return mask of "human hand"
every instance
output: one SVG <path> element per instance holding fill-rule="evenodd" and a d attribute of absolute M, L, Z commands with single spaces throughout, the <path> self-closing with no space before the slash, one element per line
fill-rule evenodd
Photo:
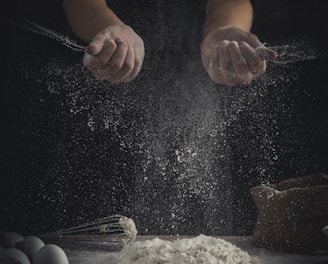
<path fill-rule="evenodd" d="M 253 79 L 266 71 L 266 60 L 273 60 L 277 57 L 277 53 L 271 49 L 264 46 L 254 34 L 244 31 L 236 27 L 224 27 L 216 30 L 205 37 L 200 47 L 201 51 L 202 62 L 210 77 L 214 82 L 226 84 L 230 86 L 241 84 L 250 84 Z"/>
<path fill-rule="evenodd" d="M 109 26 L 96 35 L 86 48 L 83 60 L 83 65 L 91 71 L 98 80 L 105 80 L 114 83 L 119 83 L 128 82 L 134 79 L 141 69 L 144 57 L 144 44 L 142 39 L 134 32 L 132 28 L 126 25 L 117 25 L 113 26 Z"/>

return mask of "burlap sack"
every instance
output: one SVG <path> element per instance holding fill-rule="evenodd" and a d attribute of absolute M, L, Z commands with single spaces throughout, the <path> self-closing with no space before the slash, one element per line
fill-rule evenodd
<path fill-rule="evenodd" d="M 253 235 L 253 241 L 256 246 L 266 248 L 292 253 L 302 253 L 306 254 L 321 251 L 328 251 L 328 238 L 321 230 L 328 225 L 328 176 L 324 174 L 313 174 L 308 176 L 286 180 L 276 184 L 266 184 L 254 187 L 250 189 L 251 194 L 258 211 L 257 218 Z"/>

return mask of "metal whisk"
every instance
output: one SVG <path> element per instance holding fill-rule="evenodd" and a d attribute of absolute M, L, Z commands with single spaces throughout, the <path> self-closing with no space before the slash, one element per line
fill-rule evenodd
<path fill-rule="evenodd" d="M 133 220 L 132 219 L 122 215 L 114 215 L 103 218 L 101 218 L 91 222 L 74 227 L 39 236 L 47 243 L 53 243 L 65 247 L 77 249 L 87 248 L 89 250 L 93 249 L 96 250 L 119 251 L 125 247 L 131 245 L 135 240 L 137 235 L 137 231 Z"/>

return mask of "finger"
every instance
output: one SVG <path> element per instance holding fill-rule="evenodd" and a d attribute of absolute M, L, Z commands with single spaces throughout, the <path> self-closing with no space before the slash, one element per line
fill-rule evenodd
<path fill-rule="evenodd" d="M 231 62 L 231 58 L 229 53 L 227 49 L 229 41 L 221 41 L 218 47 L 218 51 L 219 67 L 221 68 L 223 76 L 225 77 L 234 73 L 234 70 Z"/>
<path fill-rule="evenodd" d="M 251 82 L 253 76 L 249 67 L 246 61 L 246 60 L 240 50 L 240 48 L 238 43 L 239 42 L 233 41 L 228 44 L 228 51 L 229 51 L 232 62 L 233 67 L 236 74 L 242 81 L 243 83 L 247 84 Z"/>
<path fill-rule="evenodd" d="M 103 33 L 99 33 L 101 34 L 97 34 L 94 38 L 89 44 L 86 48 L 86 53 L 90 54 L 91 55 L 95 55 L 99 53 L 102 49 L 107 38 L 111 37 Z"/>
<path fill-rule="evenodd" d="M 222 78 L 224 83 L 230 86 L 232 86 L 237 84 L 242 81 L 240 78 L 236 73 L 233 66 L 232 61 L 228 48 L 229 41 L 222 41 L 220 44 L 219 48 L 219 52 L 220 68 L 222 71 Z"/>
<path fill-rule="evenodd" d="M 120 40 L 116 40 L 115 42 L 116 48 L 108 62 L 105 66 L 99 67 L 95 69 L 93 69 L 93 72 L 95 76 L 98 80 L 104 80 L 108 81 L 112 83 L 118 83 L 122 80 L 119 73 L 122 69 L 126 58 L 128 49 L 128 45 L 124 42 Z"/>
<path fill-rule="evenodd" d="M 264 46 L 262 42 L 259 40 L 257 36 L 251 33 L 248 33 L 247 36 L 247 43 L 253 48 L 257 51 L 261 58 L 265 59 L 266 60 L 273 60 L 277 58 L 278 54 L 273 50 L 269 48 Z"/>
<path fill-rule="evenodd" d="M 94 55 L 90 55 L 89 53 L 84 53 L 83 64 L 84 66 L 90 69 L 97 69 L 106 65 L 109 61 L 117 48 L 117 46 L 116 42 L 112 39 L 106 39 L 104 43 L 102 50 L 98 53 Z"/>
<path fill-rule="evenodd" d="M 141 69 L 143 61 L 144 56 L 144 52 L 142 49 L 142 51 L 134 47 L 133 49 L 134 51 L 134 66 L 132 70 L 127 77 L 122 80 L 122 82 L 129 82 L 135 78 L 137 76 Z"/>
<path fill-rule="evenodd" d="M 120 71 L 119 71 L 113 76 L 112 81 L 113 82 L 115 83 L 124 81 L 129 75 L 133 70 L 135 63 L 135 59 L 134 48 L 130 46 L 129 47 L 127 51 L 124 63 Z"/>
<path fill-rule="evenodd" d="M 278 55 L 275 51 L 269 48 L 264 46 L 265 45 L 261 45 L 257 47 L 256 46 L 255 50 L 260 57 L 266 60 L 271 60 L 271 61 L 276 59 Z"/>
<path fill-rule="evenodd" d="M 97 54 L 92 57 L 92 61 L 91 59 L 90 62 L 89 66 L 95 68 L 97 68 L 105 66 L 108 64 L 111 58 L 117 49 L 118 48 L 116 42 L 112 39 L 106 39 L 102 50 Z"/>
<path fill-rule="evenodd" d="M 118 46 L 114 39 L 106 39 L 103 48 L 99 54 L 95 55 L 96 60 L 97 59 L 98 59 L 99 65 L 104 66 L 108 64 L 113 55 L 116 51 L 118 47 Z"/>
<path fill-rule="evenodd" d="M 128 49 L 128 44 L 125 42 L 121 40 L 117 39 L 118 40 L 115 40 L 117 47 L 114 53 L 111 57 L 108 63 L 108 67 L 107 67 L 112 76 L 114 76 L 117 72 L 121 70 L 125 61 Z"/>
<path fill-rule="evenodd" d="M 266 68 L 266 63 L 264 59 L 260 57 L 258 53 L 247 43 L 243 41 L 242 41 L 239 46 L 241 51 L 247 62 L 252 73 L 255 75 L 263 74 L 265 72 Z"/>
<path fill-rule="evenodd" d="M 207 55 L 208 57 L 208 63 L 206 64 L 204 64 L 207 71 L 212 80 L 217 83 L 225 83 L 225 79 L 223 75 L 223 72 L 220 66 L 219 51 L 219 44 L 216 44 L 213 48 L 211 53 Z"/>
<path fill-rule="evenodd" d="M 256 47 L 263 46 L 262 42 L 259 39 L 255 34 L 248 32 L 246 37 L 245 40 L 251 47 L 255 49 Z"/>

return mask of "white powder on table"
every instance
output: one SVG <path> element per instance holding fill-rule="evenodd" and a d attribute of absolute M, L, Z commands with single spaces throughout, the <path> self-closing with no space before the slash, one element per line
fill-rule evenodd
<path fill-rule="evenodd" d="M 144 241 L 137 241 L 130 247 L 126 248 L 115 256 L 118 264 L 169 264 L 255 264 L 254 259 L 246 252 L 234 245 L 222 239 L 203 235 L 199 235 L 192 238 L 186 238 L 178 239 L 172 242 L 167 240 L 163 240 L 156 238 Z"/>

